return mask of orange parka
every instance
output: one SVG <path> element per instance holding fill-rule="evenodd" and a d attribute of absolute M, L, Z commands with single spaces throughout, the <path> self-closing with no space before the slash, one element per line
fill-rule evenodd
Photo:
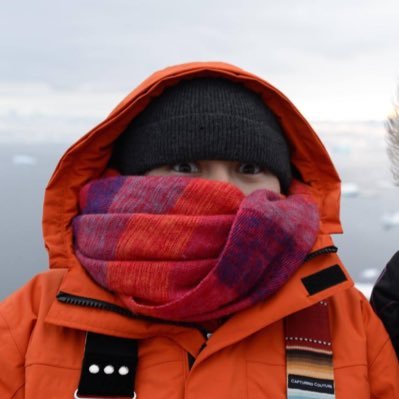
<path fill-rule="evenodd" d="M 290 145 L 293 163 L 310 189 L 319 207 L 321 218 L 320 232 L 313 252 L 333 245 L 329 234 L 341 232 L 339 217 L 340 185 L 339 178 L 324 147 L 310 126 L 287 98 L 267 82 L 234 66 L 222 63 L 192 63 L 168 68 L 154 74 L 124 99 L 110 115 L 69 149 L 60 161 L 46 190 L 43 223 L 44 238 L 50 261 L 50 270 L 39 275 L 0 304 L 0 399 L 71 399 L 78 385 L 87 331 L 138 340 L 138 362 L 135 387 L 138 399 L 286 399 L 286 362 L 283 321 L 285 317 L 322 300 L 330 302 L 330 325 L 332 336 L 336 399 L 399 399 L 399 372 L 397 360 L 386 331 L 362 294 L 357 291 L 336 253 L 321 252 L 303 265 L 285 285 L 271 298 L 231 317 L 208 338 L 195 328 L 138 319 L 112 311 L 112 306 L 97 307 L 83 306 L 78 302 L 62 301 L 63 295 L 89 299 L 99 303 L 123 306 L 114 295 L 98 286 L 85 272 L 73 254 L 71 220 L 78 212 L 78 194 L 81 187 L 89 181 L 102 176 L 110 158 L 113 142 L 129 123 L 150 101 L 167 87 L 186 77 L 221 76 L 240 82 L 260 94 L 279 119 Z M 302 279 L 334 265 L 340 266 L 345 278 L 322 287 L 315 293 L 308 293 Z M 196 360 L 189 368 L 188 355 Z"/>

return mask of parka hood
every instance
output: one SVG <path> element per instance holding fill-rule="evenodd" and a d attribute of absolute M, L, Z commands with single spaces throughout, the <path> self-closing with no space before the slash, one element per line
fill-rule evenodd
<path fill-rule="evenodd" d="M 266 81 L 233 65 L 217 62 L 197 62 L 174 66 L 154 73 L 127 96 L 111 113 L 105 120 L 95 127 L 68 149 L 60 161 L 46 189 L 44 202 L 43 229 L 45 244 L 49 254 L 51 268 L 65 268 L 77 263 L 73 253 L 72 229 L 71 224 L 73 218 L 79 212 L 78 201 L 79 191 L 84 184 L 103 175 L 111 157 L 114 142 L 136 115 L 140 113 L 154 97 L 158 96 L 168 87 L 174 85 L 183 79 L 199 77 L 224 77 L 240 83 L 259 94 L 264 101 L 277 117 L 285 133 L 291 152 L 291 161 L 309 187 L 319 207 L 321 219 L 321 234 L 342 233 L 339 217 L 340 191 L 340 179 L 324 146 L 310 125 L 286 96 Z"/>

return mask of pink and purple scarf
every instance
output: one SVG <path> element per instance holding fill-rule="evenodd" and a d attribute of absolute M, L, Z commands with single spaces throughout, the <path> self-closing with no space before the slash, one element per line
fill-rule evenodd
<path fill-rule="evenodd" d="M 258 190 L 247 196 L 231 184 L 187 177 L 117 176 L 94 181 L 86 185 L 80 192 L 81 213 L 73 221 L 76 257 L 95 281 L 118 296 L 133 313 L 173 321 L 205 321 L 231 315 L 271 296 L 284 284 L 303 262 L 314 243 L 319 229 L 319 217 L 317 208 L 303 184 L 295 183 L 293 193 L 287 197 L 265 190 Z"/>

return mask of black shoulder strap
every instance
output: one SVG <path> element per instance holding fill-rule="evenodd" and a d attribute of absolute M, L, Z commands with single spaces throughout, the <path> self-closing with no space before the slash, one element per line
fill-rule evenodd
<path fill-rule="evenodd" d="M 109 336 L 88 332 L 86 336 L 85 350 L 82 367 L 79 385 L 75 393 L 75 399 L 95 398 L 99 399 L 114 398 L 136 398 L 134 386 L 138 355 L 138 346 L 136 340 Z"/>

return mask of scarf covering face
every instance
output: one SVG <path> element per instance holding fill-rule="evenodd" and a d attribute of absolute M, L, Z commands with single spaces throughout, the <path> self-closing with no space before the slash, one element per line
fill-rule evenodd
<path fill-rule="evenodd" d="M 80 194 L 81 214 L 73 219 L 76 256 L 86 270 L 97 283 L 116 294 L 133 313 L 173 321 L 199 322 L 231 315 L 271 296 L 284 284 L 303 262 L 314 243 L 319 229 L 319 217 L 317 208 L 303 184 L 294 183 L 293 193 L 288 197 L 263 189 L 246 196 L 237 188 L 229 183 L 210 181 L 206 179 L 169 176 L 116 176 L 97 180 L 85 185 Z"/>

